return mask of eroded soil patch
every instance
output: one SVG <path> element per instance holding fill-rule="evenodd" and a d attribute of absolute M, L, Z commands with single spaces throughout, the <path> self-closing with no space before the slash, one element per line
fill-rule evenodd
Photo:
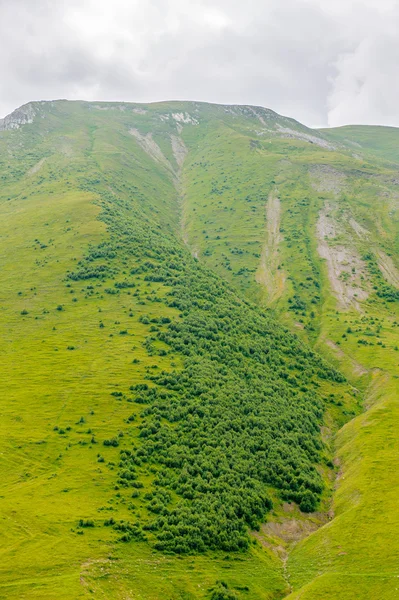
<path fill-rule="evenodd" d="M 331 193 L 335 196 L 338 196 L 344 189 L 347 179 L 345 174 L 328 165 L 313 165 L 309 170 L 313 187 L 319 192 L 326 192 Z"/>
<path fill-rule="evenodd" d="M 276 192 L 271 192 L 266 205 L 266 239 L 262 251 L 260 265 L 256 274 L 256 281 L 265 287 L 268 293 L 270 303 L 280 297 L 284 289 L 285 277 L 284 272 L 279 268 L 280 264 L 279 253 L 279 245 L 282 239 L 280 228 L 281 211 L 280 202 Z"/>
<path fill-rule="evenodd" d="M 366 265 L 355 249 L 340 243 L 335 243 L 335 238 L 341 233 L 339 225 L 332 215 L 334 207 L 331 203 L 326 203 L 320 212 L 317 224 L 318 250 L 320 257 L 326 260 L 328 275 L 332 290 L 336 298 L 341 309 L 347 309 L 352 306 L 359 310 L 360 309 L 359 302 L 365 300 L 368 296 L 368 291 L 365 289 L 366 285 Z"/>

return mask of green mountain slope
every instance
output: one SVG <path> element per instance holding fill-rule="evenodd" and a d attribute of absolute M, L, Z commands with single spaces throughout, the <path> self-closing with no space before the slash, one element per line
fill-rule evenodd
<path fill-rule="evenodd" d="M 335 519 L 296 545 L 287 562 L 292 588 L 301 591 L 292 598 L 397 598 L 396 542 L 398 521 L 394 473 L 398 448 L 392 428 L 396 418 L 398 363 L 398 203 L 394 140 L 397 129 L 360 127 L 350 129 L 359 141 L 355 151 L 348 135 L 341 135 L 342 129 L 322 132 L 334 145 L 328 148 L 298 139 L 277 139 L 266 132 L 254 142 L 246 133 L 236 135 L 230 152 L 225 135 L 216 151 L 210 145 L 201 151 L 207 156 L 211 177 L 202 184 L 207 186 L 197 195 L 198 175 L 188 164 L 186 177 L 188 205 L 192 221 L 191 237 L 203 260 L 262 305 L 269 306 L 278 317 L 336 363 L 365 395 L 367 412 L 346 425 L 336 438 L 337 452 L 336 462 L 340 469 L 333 505 Z M 235 184 L 228 189 L 223 187 L 225 179 Z M 293 541 L 283 530 L 281 540 Z M 240 214 L 239 219 L 233 224 L 233 214 Z M 246 185 L 240 185 L 242 172 Z"/>
<path fill-rule="evenodd" d="M 187 103 L 140 105 L 59 101 L 28 104 L 0 122 L 2 292 L 0 298 L 2 382 L 1 528 L 3 537 L 0 597 L 11 598 L 162 598 L 282 598 L 299 592 L 301 598 L 395 597 L 395 487 L 390 473 L 397 453 L 394 433 L 397 365 L 398 292 L 395 157 L 390 144 L 368 143 L 363 159 L 347 140 L 330 131 L 316 132 L 264 108 Z M 363 393 L 368 411 L 361 412 Z"/>
<path fill-rule="evenodd" d="M 346 126 L 324 130 L 320 130 L 326 137 L 334 143 L 344 143 L 359 155 L 378 157 L 396 163 L 398 162 L 399 158 L 398 146 L 399 136 L 398 128 L 393 127 L 375 126 L 366 126 L 357 125 L 353 126 Z"/>

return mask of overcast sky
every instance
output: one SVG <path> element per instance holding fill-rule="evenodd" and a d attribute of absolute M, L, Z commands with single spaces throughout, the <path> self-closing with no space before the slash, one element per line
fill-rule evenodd
<path fill-rule="evenodd" d="M 350 123 L 399 125 L 399 0 L 0 0 L 0 117 L 31 100 L 51 99 L 118 100 L 140 102 L 174 99 L 261 105 L 293 117 L 310 126 L 335 126 Z"/>

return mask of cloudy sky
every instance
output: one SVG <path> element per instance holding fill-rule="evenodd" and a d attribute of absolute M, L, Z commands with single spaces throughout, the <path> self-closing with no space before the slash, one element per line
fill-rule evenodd
<path fill-rule="evenodd" d="M 62 98 L 92 100 L 152 101 L 174 99 L 262 105 L 293 117 L 311 126 L 335 126 L 350 123 L 382 124 L 399 126 L 399 0 L 0 0 L 0 117 L 31 100 Z"/>

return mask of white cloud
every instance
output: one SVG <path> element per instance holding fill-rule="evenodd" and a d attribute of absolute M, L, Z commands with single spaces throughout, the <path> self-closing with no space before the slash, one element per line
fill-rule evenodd
<path fill-rule="evenodd" d="M 187 99 L 219 102 L 260 104 L 296 118 L 310 125 L 338 125 L 350 122 L 372 122 L 399 125 L 399 115 L 395 112 L 399 101 L 399 87 L 396 83 L 396 68 L 399 50 L 397 0 L 245 0 L 148 0 L 12 0 L 0 0 L 0 114 L 4 114 L 28 100 L 56 98 L 139 101 L 153 101 L 165 99 Z"/>
<path fill-rule="evenodd" d="M 399 60 L 399 40 L 397 34 L 399 23 L 399 13 L 396 5 L 379 18 L 375 18 L 373 25 L 367 24 L 367 31 L 365 35 L 359 36 L 359 40 L 351 51 L 341 54 L 334 63 L 336 73 L 331 82 L 331 89 L 328 100 L 329 109 L 328 116 L 328 122 L 330 126 L 335 126 L 350 123 L 393 125 L 399 126 L 399 82 L 397 75 Z"/>

